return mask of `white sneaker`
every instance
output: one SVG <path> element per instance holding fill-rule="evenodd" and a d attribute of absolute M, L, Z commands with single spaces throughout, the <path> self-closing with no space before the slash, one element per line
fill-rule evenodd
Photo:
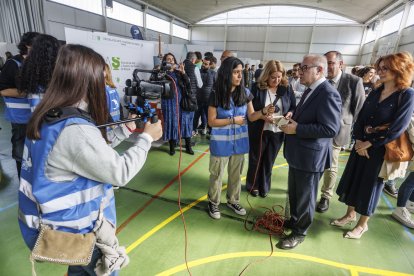
<path fill-rule="evenodd" d="M 414 229 L 414 221 L 412 220 L 410 212 L 404 207 L 397 207 L 392 214 L 392 217 L 398 221 L 405 226 L 410 228 Z"/>
<path fill-rule="evenodd" d="M 406 208 L 409 212 L 414 213 L 414 202 L 409 200 L 408 200 L 406 204 Z"/>

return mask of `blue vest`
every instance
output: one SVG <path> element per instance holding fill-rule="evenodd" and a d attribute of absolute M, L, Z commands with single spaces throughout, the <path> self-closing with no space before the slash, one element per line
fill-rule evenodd
<path fill-rule="evenodd" d="M 30 118 L 31 114 L 31 112 L 30 105 L 27 98 L 4 97 L 5 105 L 6 105 L 5 112 L 5 118 L 12 123 L 23 124 L 27 124 Z M 12 59 L 17 65 L 20 69 L 22 63 L 15 59 Z"/>
<path fill-rule="evenodd" d="M 107 85 L 106 86 L 106 96 L 107 100 L 108 110 L 114 122 L 120 120 L 120 98 L 118 93 L 116 89 L 114 88 L 112 88 Z"/>
<path fill-rule="evenodd" d="M 41 140 L 32 140 L 26 139 L 23 157 L 20 185 L 18 194 L 19 206 L 19 224 L 22 235 L 28 247 L 32 250 L 39 233 L 39 219 L 38 204 L 41 211 L 42 223 L 49 225 L 58 230 L 73 233 L 87 233 L 91 232 L 98 217 L 101 201 L 104 205 L 104 216 L 116 226 L 116 222 L 115 203 L 112 185 L 102 183 L 80 176 L 71 181 L 61 182 L 55 182 L 51 180 L 46 176 L 45 171 L 48 156 L 61 132 L 66 126 L 74 124 L 92 124 L 81 118 L 72 117 L 51 124 L 43 123 L 41 130 Z"/>
<path fill-rule="evenodd" d="M 231 124 L 221 127 L 212 127 L 210 141 L 210 151 L 213 156 L 226 157 L 237 154 L 244 154 L 249 152 L 248 128 L 247 123 L 241 126 L 236 124 Z M 238 116 L 247 116 L 247 104 L 238 107 L 234 105 L 232 98 L 229 111 L 221 107 L 217 107 L 217 119 L 226 119 Z M 247 92 L 248 96 L 251 93 Z"/>

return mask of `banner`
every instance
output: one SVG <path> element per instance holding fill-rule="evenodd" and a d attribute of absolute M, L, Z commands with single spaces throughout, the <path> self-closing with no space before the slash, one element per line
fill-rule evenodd
<path fill-rule="evenodd" d="M 65 27 L 65 31 L 66 43 L 71 44 L 80 44 L 91 48 L 95 51 L 102 55 L 106 62 L 111 68 L 113 80 L 122 99 L 124 94 L 123 89 L 125 86 L 126 79 L 132 79 L 132 74 L 135 68 L 151 70 L 153 68 L 153 56 L 156 55 L 156 49 L 157 43 L 148 41 L 138 40 L 116 37 L 103 33 L 86 31 L 68 28 Z M 139 77 L 144 80 L 148 79 L 150 75 L 142 72 Z"/>

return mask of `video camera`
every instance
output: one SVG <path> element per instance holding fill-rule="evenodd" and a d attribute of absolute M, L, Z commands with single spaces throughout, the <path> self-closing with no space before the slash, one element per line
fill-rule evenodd
<path fill-rule="evenodd" d="M 170 63 L 164 62 L 156 69 L 151 70 L 137 69 L 133 70 L 133 79 L 127 79 L 125 83 L 126 87 L 124 88 L 125 96 L 130 97 L 125 107 L 130 113 L 137 115 L 141 120 L 137 121 L 137 127 L 142 128 L 143 123 L 147 122 L 148 118 L 151 118 L 152 124 L 158 120 L 154 107 L 152 109 L 148 100 L 156 100 L 161 98 L 168 99 L 174 98 L 173 97 L 175 90 L 173 82 L 169 80 L 166 73 L 174 66 Z M 149 80 L 141 80 L 138 75 L 138 73 L 150 73 L 151 75 Z M 133 97 L 137 97 L 133 104 Z"/>

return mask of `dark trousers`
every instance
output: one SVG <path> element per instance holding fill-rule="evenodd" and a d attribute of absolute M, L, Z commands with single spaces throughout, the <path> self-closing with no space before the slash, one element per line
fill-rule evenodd
<path fill-rule="evenodd" d="M 409 199 L 414 202 L 414 172 L 411 172 L 404 181 L 401 185 L 398 192 L 397 207 L 405 207 L 408 200 Z"/>
<path fill-rule="evenodd" d="M 208 103 L 206 102 L 198 101 L 198 108 L 195 112 L 193 123 L 193 130 L 196 131 L 199 126 L 200 129 L 205 129 L 207 125 L 208 113 Z M 199 125 L 199 120 L 201 116 L 201 123 L 200 128 Z"/>
<path fill-rule="evenodd" d="M 15 158 L 17 170 L 19 178 L 20 178 L 21 163 L 22 161 L 24 146 L 26 135 L 26 124 L 19 124 L 11 123 L 12 131 L 11 144 L 12 142 L 12 156 L 14 160 Z"/>
<path fill-rule="evenodd" d="M 259 190 L 259 194 L 266 194 L 270 191 L 271 187 L 271 178 L 273 165 L 279 151 L 283 142 L 284 136 L 284 132 L 275 133 L 271 131 L 264 131 L 260 147 L 260 137 L 259 133 L 257 141 L 252 141 L 257 139 L 251 139 L 249 154 L 249 162 L 247 175 L 246 188 L 249 192 L 252 188 Z M 261 150 L 261 154 L 260 161 L 258 166 L 260 152 Z M 256 179 L 254 178 L 256 173 Z"/>
<path fill-rule="evenodd" d="M 290 212 L 291 216 L 290 223 L 292 226 L 292 232 L 301 235 L 305 235 L 313 220 L 315 209 L 318 187 L 318 183 L 323 173 L 324 172 L 308 172 L 289 167 L 288 180 L 288 190 L 290 205 Z"/>

